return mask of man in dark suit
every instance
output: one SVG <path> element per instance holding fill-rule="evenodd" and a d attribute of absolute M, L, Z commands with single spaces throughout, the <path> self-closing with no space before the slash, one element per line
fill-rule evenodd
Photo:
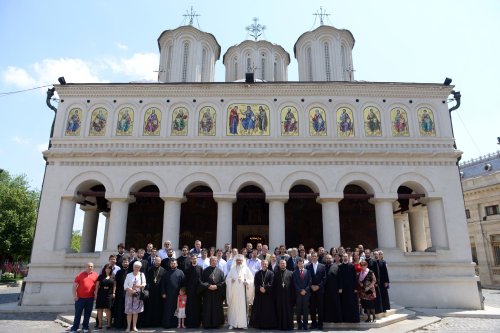
<path fill-rule="evenodd" d="M 296 295 L 296 318 L 298 329 L 308 330 L 308 314 L 309 302 L 311 287 L 311 275 L 309 271 L 304 268 L 304 260 L 301 258 L 297 258 L 297 269 L 293 273 L 292 278 L 295 289 Z"/>
<path fill-rule="evenodd" d="M 311 283 L 310 314 L 312 323 L 311 324 L 311 329 L 316 329 L 323 330 L 324 312 L 324 287 L 326 279 L 326 269 L 324 264 L 318 262 L 319 257 L 318 253 L 314 252 L 311 255 L 311 261 L 306 267 L 311 275 Z"/>
<path fill-rule="evenodd" d="M 287 261 L 286 269 L 291 271 L 293 272 L 296 268 L 298 258 L 298 249 L 296 248 L 292 248 L 291 252 L 291 256 Z"/>

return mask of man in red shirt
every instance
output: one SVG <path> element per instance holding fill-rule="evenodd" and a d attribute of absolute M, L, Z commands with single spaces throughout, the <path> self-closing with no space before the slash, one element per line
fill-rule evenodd
<path fill-rule="evenodd" d="M 75 302 L 75 315 L 73 325 L 71 328 L 70 333 L 77 332 L 79 328 L 82 312 L 84 313 L 84 317 L 82 327 L 84 333 L 89 332 L 89 322 L 93 306 L 96 290 L 95 290 L 98 274 L 93 271 L 94 265 L 90 261 L 86 266 L 86 270 L 78 274 L 75 278 L 73 286 L 73 294 Z"/>

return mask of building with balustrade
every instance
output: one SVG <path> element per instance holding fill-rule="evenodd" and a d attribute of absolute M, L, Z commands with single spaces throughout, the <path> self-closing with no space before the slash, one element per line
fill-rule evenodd
<path fill-rule="evenodd" d="M 213 82 L 215 63 L 220 57 L 221 48 L 214 36 L 188 25 L 163 32 L 158 39 L 160 55 L 159 80 L 155 83 L 113 83 L 61 84 L 55 86 L 60 98 L 50 149 L 43 153 L 47 163 L 33 250 L 23 301 L 24 306 L 72 304 L 71 286 L 74 275 L 90 260 L 102 265 L 121 242 L 139 249 L 151 241 L 157 248 L 168 238 L 176 249 L 200 239 L 204 246 L 223 247 L 226 242 L 240 248 L 248 241 L 258 240 L 271 246 L 304 244 L 308 247 L 356 246 L 361 243 L 367 248 L 382 248 L 390 267 L 392 300 L 403 306 L 477 309 L 481 306 L 469 242 L 457 160 L 462 152 L 455 150 L 447 99 L 454 86 L 431 83 L 389 83 L 354 81 L 352 51 L 355 41 L 350 31 L 322 25 L 299 36 L 293 49 L 299 70 L 299 82 L 286 81 L 290 56 L 282 46 L 261 40 L 248 40 L 229 48 L 223 57 L 227 82 Z M 77 208 L 85 212 L 80 253 L 72 253 L 69 247 Z M 98 223 L 104 223 L 103 251 L 95 251 Z"/>

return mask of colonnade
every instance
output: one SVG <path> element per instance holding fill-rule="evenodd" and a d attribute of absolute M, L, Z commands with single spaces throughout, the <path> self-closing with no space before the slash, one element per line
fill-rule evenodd
<path fill-rule="evenodd" d="M 413 251 L 424 251 L 431 246 L 437 249 L 448 249 L 448 238 L 442 200 L 441 198 L 426 198 L 419 201 L 428 207 L 421 206 L 411 207 L 407 215 L 409 222 L 411 237 L 411 247 Z M 375 206 L 378 248 L 406 250 L 402 215 L 393 214 L 393 203 L 397 200 L 397 196 L 376 195 L 368 201 Z M 114 251 L 119 243 L 125 242 L 127 225 L 128 205 L 136 199 L 130 196 L 106 198 L 110 203 L 110 212 L 105 214 L 106 220 L 103 251 Z M 316 201 L 322 205 L 323 243 L 325 247 L 341 245 L 340 228 L 339 203 L 344 197 L 333 197 L 320 196 Z M 270 249 L 285 243 L 285 204 L 289 198 L 288 193 L 266 194 L 266 201 L 269 205 L 269 241 Z M 217 204 L 217 220 L 216 243 L 217 248 L 223 248 L 225 243 L 231 243 L 232 237 L 232 226 L 233 204 L 236 200 L 236 194 L 214 193 L 213 197 Z M 164 202 L 164 210 L 162 240 L 170 239 L 174 248 L 179 248 L 179 241 L 181 206 L 186 199 L 183 195 L 170 195 L 161 197 Z M 55 250 L 66 250 L 70 248 L 72 230 L 76 204 L 75 197 L 63 197 L 60 204 L 57 229 L 54 245 Z M 99 214 L 94 206 L 88 206 L 80 207 L 84 212 L 84 219 L 80 252 L 94 252 Z M 428 216 L 432 241 L 428 241 L 426 237 L 424 222 L 426 211 Z"/>

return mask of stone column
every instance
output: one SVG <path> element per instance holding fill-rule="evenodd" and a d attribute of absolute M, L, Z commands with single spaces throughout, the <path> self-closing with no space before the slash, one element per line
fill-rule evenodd
<path fill-rule="evenodd" d="M 328 198 L 322 197 L 317 200 L 322 206 L 322 214 L 323 236 L 323 246 L 328 249 L 332 247 L 332 246 L 337 247 L 341 244 L 340 223 L 339 212 L 339 202 L 343 198 Z"/>
<path fill-rule="evenodd" d="M 288 193 L 281 195 L 266 195 L 266 201 L 269 205 L 269 249 L 274 249 L 275 247 L 285 243 L 285 216 L 284 205 L 289 199 Z"/>
<path fill-rule="evenodd" d="M 125 243 L 128 211 L 130 200 L 129 196 L 125 198 L 106 198 L 111 202 L 111 206 L 109 223 L 107 239 L 105 241 L 106 246 L 105 249 L 107 251 L 116 251 L 116 248 L 119 243 Z"/>
<path fill-rule="evenodd" d="M 421 208 L 411 208 L 408 215 L 409 215 L 410 234 L 411 238 L 412 248 L 413 251 L 424 251 L 427 247 L 425 231 L 424 220 L 424 210 Z"/>
<path fill-rule="evenodd" d="M 449 247 L 448 239 L 447 235 L 446 222 L 444 216 L 443 209 L 442 200 L 438 198 L 423 198 L 419 201 L 427 205 L 428 221 L 429 219 L 432 246 L 436 249 L 448 249 Z"/>
<path fill-rule="evenodd" d="M 95 252 L 95 247 L 97 232 L 98 225 L 99 213 L 96 206 L 86 205 L 88 206 L 80 206 L 80 209 L 84 211 L 84 217 L 80 247 L 80 252 L 82 253 Z"/>
<path fill-rule="evenodd" d="M 396 239 L 394 223 L 393 210 L 393 202 L 397 199 L 393 198 L 373 198 L 368 201 L 375 205 L 376 225 L 377 232 L 378 248 L 385 249 L 391 249 L 396 248 Z"/>
<path fill-rule="evenodd" d="M 66 251 L 71 248 L 71 241 L 75 212 L 76 204 L 73 197 L 62 197 L 60 206 L 57 225 L 57 229 L 55 242 L 54 246 L 55 250 Z"/>
<path fill-rule="evenodd" d="M 161 197 L 164 201 L 164 216 L 163 221 L 162 244 L 166 240 L 170 240 L 173 249 L 179 249 L 180 223 L 181 205 L 186 199 L 182 196 L 164 196 L 166 197 Z"/>
<path fill-rule="evenodd" d="M 110 217 L 110 213 L 108 212 L 104 212 L 102 213 L 105 218 L 105 227 L 104 231 L 102 249 L 105 250 L 106 248 L 106 241 L 108 237 L 109 227 Z"/>
<path fill-rule="evenodd" d="M 396 247 L 404 252 L 406 251 L 405 237 L 404 224 L 405 219 L 406 221 L 407 215 L 405 214 L 397 214 L 395 215 L 394 216 L 394 224 L 396 240 Z"/>
<path fill-rule="evenodd" d="M 236 200 L 236 196 L 220 196 L 214 194 L 214 199 L 217 203 L 217 220 L 216 243 L 216 248 L 223 249 L 226 243 L 232 243 L 232 212 L 233 204 Z"/>

